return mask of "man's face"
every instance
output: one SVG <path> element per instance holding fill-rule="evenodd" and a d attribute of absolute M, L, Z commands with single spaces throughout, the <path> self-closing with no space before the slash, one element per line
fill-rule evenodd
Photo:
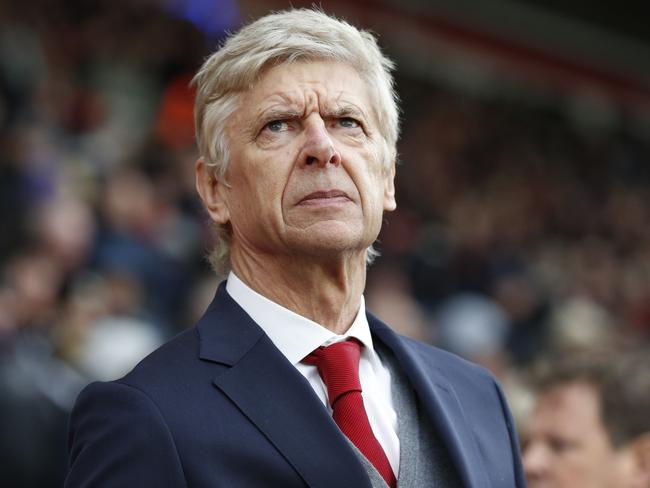
<path fill-rule="evenodd" d="M 230 187 L 219 183 L 217 192 L 223 204 L 211 217 L 219 223 L 231 223 L 233 230 L 233 248 L 253 256 L 283 255 L 332 256 L 365 249 L 374 241 L 380 229 L 383 211 L 394 209 L 393 169 L 383 171 L 383 142 L 367 86 L 354 69 L 342 63 L 313 61 L 281 64 L 268 69 L 257 83 L 241 95 L 239 107 L 228 121 L 226 129 L 230 147 L 230 161 L 226 179 Z"/>
<path fill-rule="evenodd" d="M 539 399 L 527 426 L 523 448 L 523 461 L 529 488 L 551 487 L 556 488 L 622 488 L 628 486 L 625 481 L 626 460 L 623 452 L 613 448 L 601 419 L 599 402 L 595 389 L 588 384 L 581 381 L 559 385 L 542 394 Z"/>

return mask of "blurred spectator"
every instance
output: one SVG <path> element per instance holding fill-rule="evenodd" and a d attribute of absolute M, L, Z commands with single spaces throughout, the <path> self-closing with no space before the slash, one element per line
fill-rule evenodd
<path fill-rule="evenodd" d="M 59 356 L 64 359 L 88 380 L 112 380 L 126 373 L 141 359 L 158 347 L 166 336 L 155 323 L 147 319 L 142 312 L 143 306 L 140 284 L 132 275 L 114 272 L 101 275 L 91 275 L 81 276 L 73 285 L 74 289 L 65 302 L 52 338 Z"/>
<path fill-rule="evenodd" d="M 523 447 L 525 471 L 530 488 L 541 487 L 574 488 L 587 487 L 650 488 L 650 374 L 650 350 L 640 350 L 633 354 L 571 354 L 547 363 L 545 369 L 539 371 L 535 383 L 537 395 L 536 404 L 526 424 Z"/>
<path fill-rule="evenodd" d="M 390 324 L 399 333 L 426 342 L 432 340 L 431 333 L 432 326 L 428 323 L 428 318 L 421 306 L 413 297 L 408 278 L 404 269 L 398 263 L 387 260 L 380 260 L 373 270 L 372 279 L 368 281 L 364 295 L 367 302 L 366 306 L 370 309 L 383 321 Z"/>
<path fill-rule="evenodd" d="M 78 393 L 85 384 L 85 379 L 55 355 L 49 332 L 57 316 L 58 298 L 62 283 L 63 271 L 61 266 L 40 249 L 23 251 L 7 263 L 0 281 L 0 392 L 0 456 L 3 466 L 3 479 L 10 481 L 12 487 L 61 487 L 66 463 L 65 445 L 67 416 Z"/>
<path fill-rule="evenodd" d="M 502 377 L 509 362 L 505 348 L 505 342 L 511 326 L 506 315 L 501 307 L 489 298 L 473 293 L 463 293 L 455 295 L 441 306 L 437 319 L 439 330 L 439 344 L 444 348 L 491 369 L 498 377 Z"/>
<path fill-rule="evenodd" d="M 549 349 L 551 339 L 549 325 L 549 308 L 547 299 L 532 278 L 522 265 L 516 265 L 496 272 L 490 293 L 502 308 L 510 323 L 510 328 L 504 345 L 508 351 L 513 362 L 517 365 L 529 364 Z"/>

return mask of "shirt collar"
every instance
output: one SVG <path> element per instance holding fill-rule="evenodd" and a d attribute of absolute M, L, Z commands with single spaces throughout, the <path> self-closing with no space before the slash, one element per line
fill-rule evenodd
<path fill-rule="evenodd" d="M 342 335 L 337 335 L 315 322 L 299 315 L 257 293 L 248 286 L 231 271 L 226 284 L 226 291 L 263 330 L 267 334 L 274 344 L 292 364 L 296 365 L 305 357 L 319 346 L 327 345 L 350 338 L 357 338 L 369 352 L 374 352 L 372 339 L 365 311 L 365 301 L 361 295 L 359 310 L 352 324 L 346 333 Z"/>

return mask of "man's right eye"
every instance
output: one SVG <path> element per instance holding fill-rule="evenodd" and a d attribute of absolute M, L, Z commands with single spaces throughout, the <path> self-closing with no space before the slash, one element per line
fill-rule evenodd
<path fill-rule="evenodd" d="M 272 132 L 280 132 L 287 129 L 287 122 L 280 120 L 275 120 L 270 122 L 269 122 L 265 125 L 264 129 L 266 129 Z"/>

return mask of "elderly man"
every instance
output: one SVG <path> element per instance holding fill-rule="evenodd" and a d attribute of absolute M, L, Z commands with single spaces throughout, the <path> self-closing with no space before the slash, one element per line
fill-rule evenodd
<path fill-rule="evenodd" d="M 230 273 L 200 322 L 149 356 L 121 381 L 91 384 L 80 396 L 71 419 L 71 465 L 66 486 L 237 487 L 511 487 L 524 485 L 516 437 L 508 408 L 498 385 L 487 372 L 456 357 L 398 335 L 365 311 L 363 297 L 367 264 L 375 254 L 371 246 L 380 229 L 383 212 L 395 209 L 394 184 L 398 114 L 390 72 L 393 64 L 382 55 L 373 36 L 315 10 L 294 10 L 266 16 L 243 28 L 210 57 L 197 74 L 196 127 L 201 156 L 196 165 L 197 189 L 220 234 L 220 247 L 212 256 L 215 266 Z"/>
<path fill-rule="evenodd" d="M 525 431 L 524 458 L 525 473 L 530 487 L 571 488 L 650 488 L 650 350 L 634 354 L 622 355 L 567 356 L 539 372 L 535 381 L 539 396 Z"/>

